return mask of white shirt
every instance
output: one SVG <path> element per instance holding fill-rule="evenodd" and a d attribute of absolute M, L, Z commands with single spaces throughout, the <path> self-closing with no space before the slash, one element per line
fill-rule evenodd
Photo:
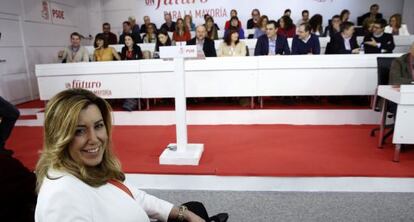
<path fill-rule="evenodd" d="M 35 221 L 40 222 L 49 222 L 53 221 L 66 222 L 112 222 L 116 221 L 129 222 L 150 222 L 149 217 L 163 221 L 167 221 L 170 212 L 173 206 L 171 203 L 159 199 L 142 191 L 138 190 L 124 182 L 133 194 L 133 198 L 119 188 L 109 183 L 96 188 L 88 185 L 72 175 L 61 171 L 49 170 L 49 175 L 54 178 L 59 177 L 61 178 L 53 180 L 45 178 L 39 192 L 35 214 Z"/>
<path fill-rule="evenodd" d="M 402 36 L 409 36 L 410 34 L 408 30 L 406 25 L 404 24 L 402 24 L 399 30 L 399 35 Z M 392 34 L 392 27 L 388 25 L 388 26 L 385 27 L 384 32 L 387 33 Z"/>

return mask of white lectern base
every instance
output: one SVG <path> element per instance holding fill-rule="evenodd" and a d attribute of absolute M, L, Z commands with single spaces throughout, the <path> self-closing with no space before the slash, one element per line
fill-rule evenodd
<path fill-rule="evenodd" d="M 204 149 L 204 144 L 187 144 L 186 150 L 185 152 L 173 151 L 168 148 L 165 149 L 159 158 L 159 163 L 162 165 L 199 165 L 199 162 Z M 168 147 L 177 145 L 175 144 L 169 144 Z"/>

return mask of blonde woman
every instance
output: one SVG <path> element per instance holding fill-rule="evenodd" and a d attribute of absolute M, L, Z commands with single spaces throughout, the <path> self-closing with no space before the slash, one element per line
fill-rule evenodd
<path fill-rule="evenodd" d="M 111 109 L 108 103 L 91 92 L 83 89 L 71 89 L 60 92 L 48 102 L 45 112 L 44 133 L 44 147 L 36 167 L 38 199 L 35 214 L 36 222 L 57 221 L 63 222 L 70 221 L 95 221 L 99 222 L 122 221 L 144 221 L 149 222 L 151 218 L 166 221 L 170 219 L 193 221 L 205 221 L 185 207 L 175 207 L 170 203 L 145 193 L 125 182 L 125 175 L 121 170 L 121 165 L 113 153 L 111 136 L 112 126 Z"/>

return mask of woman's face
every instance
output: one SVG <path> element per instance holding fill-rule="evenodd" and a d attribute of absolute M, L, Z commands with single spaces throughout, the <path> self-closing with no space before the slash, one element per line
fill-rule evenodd
<path fill-rule="evenodd" d="M 235 33 L 232 33 L 231 37 L 231 41 L 234 42 L 236 42 L 239 38 L 239 34 L 237 32 L 233 32 Z"/>
<path fill-rule="evenodd" d="M 100 39 L 99 38 L 96 42 L 96 45 L 99 47 L 103 47 L 104 43 L 104 40 Z"/>
<path fill-rule="evenodd" d="M 390 25 L 391 27 L 395 27 L 397 23 L 395 16 L 394 18 L 393 16 L 390 20 Z"/>
<path fill-rule="evenodd" d="M 151 25 L 149 25 L 147 29 L 147 32 L 152 34 L 153 32 L 154 34 L 154 27 Z"/>
<path fill-rule="evenodd" d="M 190 23 L 190 17 L 189 16 L 185 16 L 184 20 L 186 24 L 187 23 Z"/>
<path fill-rule="evenodd" d="M 167 40 L 168 39 L 166 35 L 162 34 L 159 34 L 158 37 L 158 39 L 163 45 L 166 44 Z"/>
<path fill-rule="evenodd" d="M 238 26 L 238 20 L 236 19 L 232 19 L 231 22 L 231 26 L 236 27 Z"/>
<path fill-rule="evenodd" d="M 131 47 L 133 45 L 133 41 L 131 37 L 129 36 L 125 36 L 125 40 L 124 38 L 125 44 L 126 46 Z"/>
<path fill-rule="evenodd" d="M 181 20 L 177 20 L 176 26 L 179 28 L 182 28 L 183 26 L 183 21 Z"/>
<path fill-rule="evenodd" d="M 108 143 L 108 137 L 106 127 L 104 123 L 102 115 L 98 107 L 94 104 L 87 107 L 80 112 L 79 118 L 74 137 L 68 147 L 70 156 L 73 160 L 79 164 L 91 167 L 96 166 L 102 162 L 104 152 L 106 147 Z"/>
<path fill-rule="evenodd" d="M 267 20 L 266 18 L 262 20 L 262 27 L 266 27 L 266 26 L 268 22 L 268 18 Z"/>
<path fill-rule="evenodd" d="M 352 26 L 348 29 L 346 29 L 343 31 L 346 38 L 348 38 L 352 37 L 355 29 L 354 30 L 354 26 Z"/>
<path fill-rule="evenodd" d="M 283 18 L 281 18 L 279 22 L 279 24 L 281 28 L 285 28 L 285 22 Z"/>
<path fill-rule="evenodd" d="M 207 27 L 209 28 L 213 27 L 213 21 L 209 19 L 208 21 L 207 19 Z"/>

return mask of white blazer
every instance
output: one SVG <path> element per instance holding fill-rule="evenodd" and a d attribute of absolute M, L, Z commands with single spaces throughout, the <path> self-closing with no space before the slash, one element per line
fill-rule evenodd
<path fill-rule="evenodd" d="M 115 186 L 109 183 L 96 188 L 91 187 L 72 175 L 64 172 L 53 170 L 49 170 L 49 175 L 54 178 L 61 177 L 53 180 L 45 178 L 39 192 L 35 214 L 35 221 L 40 222 L 49 222 L 53 221 L 66 222 L 76 221 L 79 222 L 112 222 L 116 221 L 129 222 L 150 222 L 149 217 L 163 221 L 167 221 L 168 217 L 173 206 L 173 204 L 157 198 L 133 187 L 124 182 L 125 185 L 129 188 L 133 195 L 134 199 L 122 190 Z"/>
<path fill-rule="evenodd" d="M 407 24 L 402 24 L 399 30 L 399 35 L 402 36 L 409 36 L 410 34 L 406 25 Z M 389 33 L 392 34 L 392 27 L 388 25 L 389 26 L 386 26 L 384 31 L 385 33 Z"/>

